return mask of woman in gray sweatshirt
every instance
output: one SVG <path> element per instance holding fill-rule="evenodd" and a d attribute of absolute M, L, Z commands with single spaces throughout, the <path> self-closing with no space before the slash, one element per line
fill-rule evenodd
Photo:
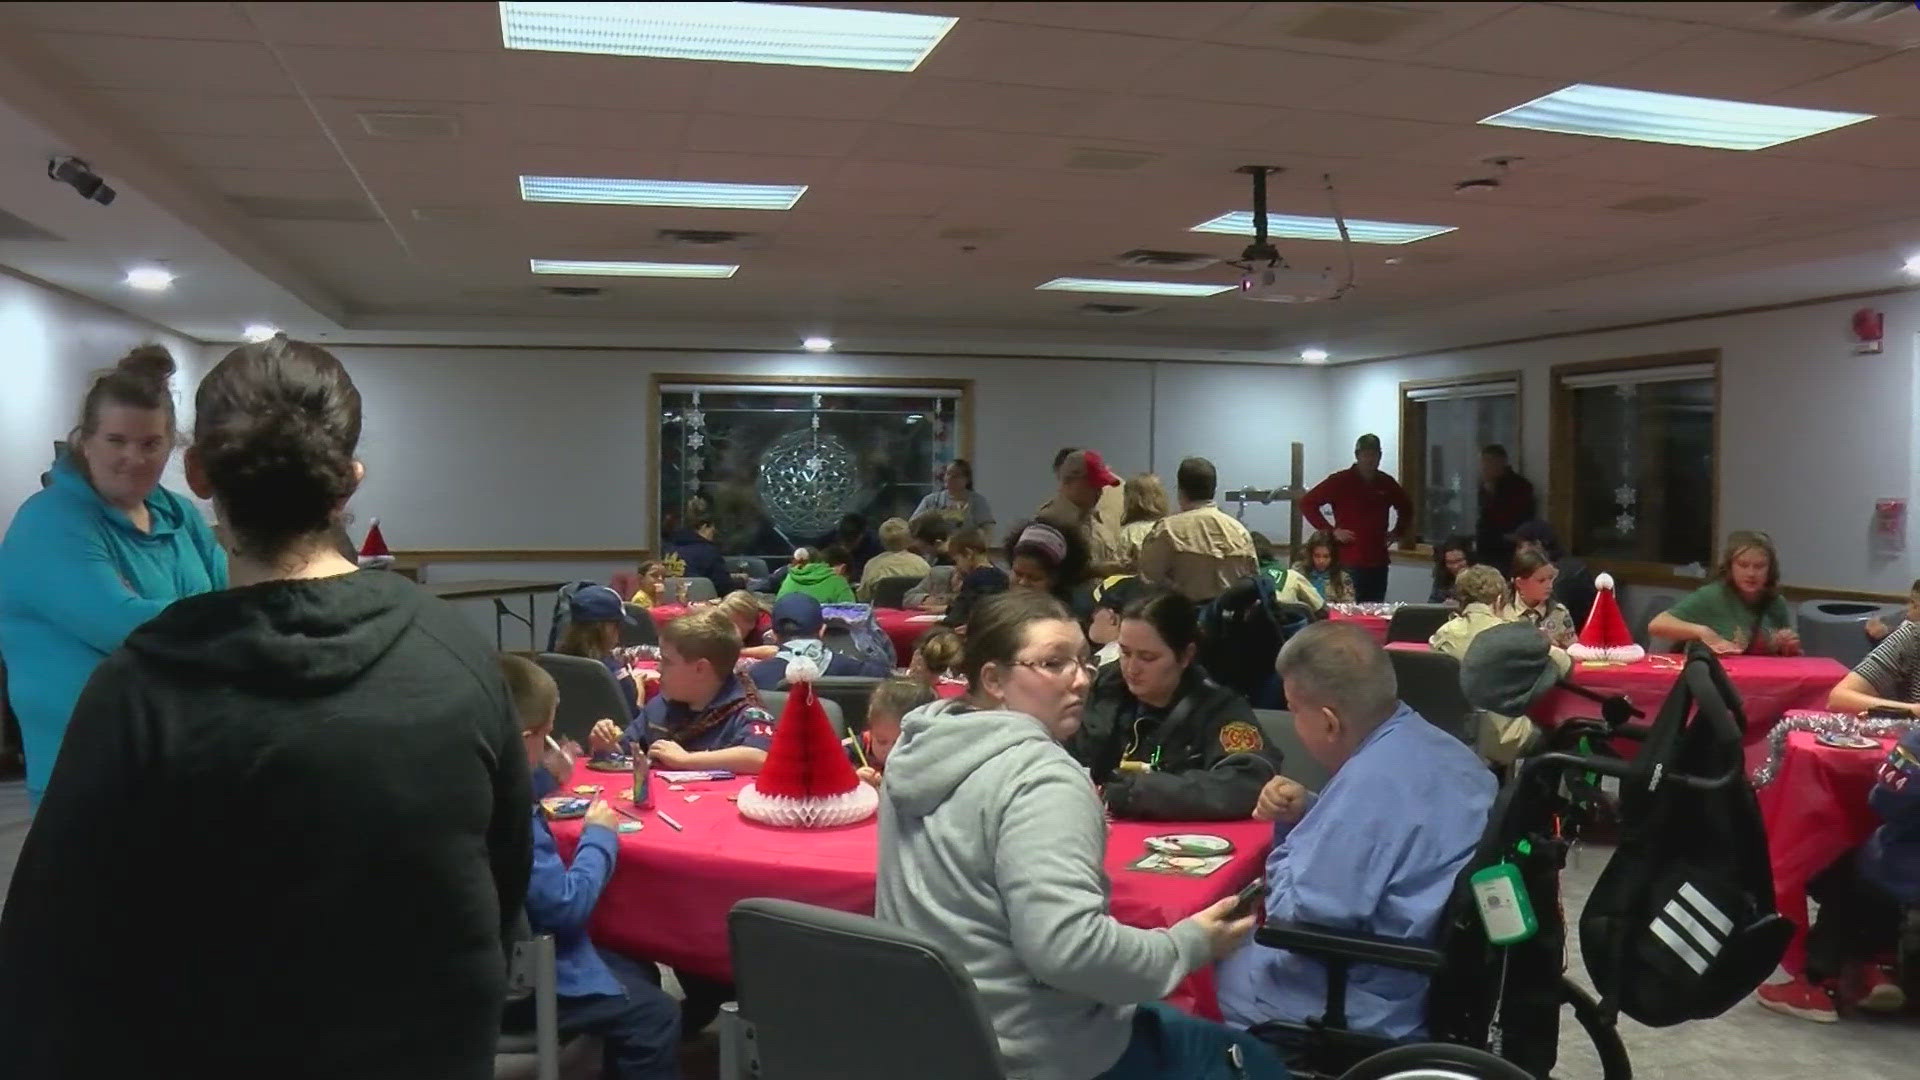
<path fill-rule="evenodd" d="M 963 669 L 970 687 L 966 698 L 932 704 L 906 717 L 882 786 L 877 916 L 925 935 L 966 967 L 991 1018 L 1009 1074 L 1022 1080 L 1084 1080 L 1144 1077 L 1286 1077 L 1288 1072 L 1269 1048 L 1243 1033 L 1154 1004 L 1192 972 L 1244 945 L 1254 920 L 1231 918 L 1231 897 L 1167 929 L 1130 928 L 1111 917 L 1104 861 L 1107 824 L 1089 777 L 1060 744 L 1076 729 L 1090 679 L 1084 635 L 1063 604 L 1042 592 L 1017 590 L 984 600 L 968 623 Z"/>

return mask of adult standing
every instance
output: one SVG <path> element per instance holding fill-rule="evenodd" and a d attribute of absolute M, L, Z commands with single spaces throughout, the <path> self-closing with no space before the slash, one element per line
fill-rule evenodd
<path fill-rule="evenodd" d="M 94 668 L 134 630 L 181 597 L 227 587 L 227 560 L 205 520 L 189 500 L 159 485 L 176 440 L 176 416 L 170 385 L 175 363 L 163 347 L 151 345 L 134 349 L 113 368 L 95 378 L 85 396 L 69 453 L 54 461 L 46 488 L 24 501 L 0 543 L 0 651 L 8 671 L 8 696 L 20 723 L 26 757 L 28 802 L 38 804 L 50 777 L 75 703 Z"/>
<path fill-rule="evenodd" d="M 73 711 L 72 730 L 18 864 L 0 923 L 0 1055 L 13 1079 L 142 1075 L 157 1061 L 191 1062 L 202 1076 L 490 1078 L 505 984 L 503 941 L 525 899 L 531 864 L 529 762 L 493 649 L 455 609 L 391 572 L 360 569 L 336 550 L 331 535 L 359 479 L 360 396 L 340 364 L 321 348 L 280 337 L 234 349 L 200 384 L 187 475 L 195 493 L 211 497 L 223 523 L 235 588 L 182 599 L 134 632 L 95 672 Z M 140 1005 L 115 1011 L 105 1038 L 100 1005 L 106 993 Z"/>
<path fill-rule="evenodd" d="M 1075 449 L 1057 455 L 1055 470 L 1057 493 L 1035 513 L 1035 519 L 1061 530 L 1078 533 L 1090 557 L 1089 575 L 1097 578 L 1123 572 L 1115 546 L 1095 518 L 1105 489 L 1120 487 L 1122 481 L 1106 465 L 1098 451 Z"/>
<path fill-rule="evenodd" d="M 1217 468 L 1206 458 L 1190 457 L 1180 463 L 1176 476 L 1180 512 L 1159 522 L 1140 547 L 1139 574 L 1147 583 L 1168 587 L 1197 603 L 1205 603 L 1253 576 L 1259 565 L 1250 533 L 1240 521 L 1218 509 L 1214 501 L 1217 484 Z"/>
<path fill-rule="evenodd" d="M 1507 450 L 1501 444 L 1489 444 L 1482 450 L 1478 516 L 1474 549 L 1479 561 L 1503 570 L 1511 564 L 1516 544 L 1515 532 L 1523 524 L 1537 517 L 1537 501 L 1533 484 L 1512 468 Z"/>
<path fill-rule="evenodd" d="M 876 917 L 925 935 L 963 966 L 977 990 L 1010 1074 L 1040 1080 L 1196 1076 L 1223 1065 L 1234 1045 L 1243 1059 L 1241 1075 L 1255 1080 L 1288 1075 L 1272 1050 L 1256 1040 L 1157 1004 L 1187 975 L 1245 945 L 1253 922 L 1232 917 L 1233 897 L 1162 930 L 1122 925 L 1110 912 L 1104 857 L 1108 830 L 1095 788 L 1062 744 L 1077 731 L 1091 676 L 1083 633 L 1064 605 L 1037 590 L 1015 591 L 984 601 L 968 623 L 963 664 L 968 696 L 923 707 L 905 718 L 881 791 Z"/>
<path fill-rule="evenodd" d="M 1381 444 L 1376 434 L 1362 434 L 1355 443 L 1355 465 L 1329 475 L 1302 497 L 1301 510 L 1315 529 L 1329 531 L 1340 544 L 1339 561 L 1352 578 L 1357 602 L 1379 602 L 1385 599 L 1389 567 L 1388 540 L 1405 536 L 1411 525 L 1411 506 L 1407 494 L 1392 476 L 1380 470 Z M 1389 526 L 1389 510 L 1396 516 Z M 1331 507 L 1331 520 L 1324 511 Z"/>
<path fill-rule="evenodd" d="M 1168 501 L 1163 484 L 1157 476 L 1151 473 L 1140 473 L 1124 482 L 1123 513 L 1120 529 L 1118 553 L 1120 561 L 1128 567 L 1136 569 L 1141 545 L 1157 525 L 1169 515 Z"/>
<path fill-rule="evenodd" d="M 995 520 L 992 509 L 986 499 L 974 490 L 974 476 L 971 464 L 964 459 L 956 459 L 943 470 L 943 488 L 925 495 L 910 517 L 917 520 L 921 515 L 936 512 L 947 515 L 955 530 L 962 528 L 976 528 L 990 533 Z"/>

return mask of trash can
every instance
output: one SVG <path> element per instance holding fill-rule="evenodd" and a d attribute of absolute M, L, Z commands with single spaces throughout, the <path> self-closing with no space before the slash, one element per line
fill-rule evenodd
<path fill-rule="evenodd" d="M 1831 657 L 1851 668 L 1866 656 L 1874 644 L 1865 634 L 1864 625 L 1875 616 L 1890 626 L 1904 618 L 1904 604 L 1835 599 L 1815 599 L 1802 602 L 1798 609 L 1798 630 L 1806 655 Z"/>

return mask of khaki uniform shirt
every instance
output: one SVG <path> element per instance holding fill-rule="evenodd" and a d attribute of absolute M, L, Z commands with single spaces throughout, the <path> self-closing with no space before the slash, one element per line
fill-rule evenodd
<path fill-rule="evenodd" d="M 1258 561 L 1249 532 L 1240 521 L 1221 511 L 1210 501 L 1162 520 L 1142 543 L 1138 562 L 1141 576 L 1147 583 L 1168 586 L 1200 604 L 1212 600 L 1236 584 L 1247 580 L 1257 571 Z"/>
<path fill-rule="evenodd" d="M 1036 512 L 1035 519 L 1065 531 L 1070 530 L 1077 532 L 1086 546 L 1090 558 L 1089 577 L 1100 578 L 1123 572 L 1123 568 L 1119 557 L 1117 529 L 1110 532 L 1099 525 L 1097 511 L 1084 511 L 1057 494 Z"/>
<path fill-rule="evenodd" d="M 1504 765 L 1513 761 L 1525 748 L 1536 730 L 1528 717 L 1508 717 L 1481 710 L 1476 733 L 1476 750 L 1482 758 L 1495 765 Z M 1471 642 L 1481 631 L 1513 621 L 1483 603 L 1471 603 L 1446 622 L 1431 638 L 1429 644 L 1435 651 L 1463 661 Z M 1558 646 L 1549 646 L 1550 659 L 1562 677 L 1572 669 L 1571 656 Z"/>
<path fill-rule="evenodd" d="M 883 579 L 893 577 L 909 577 L 917 579 L 925 579 L 931 569 L 923 557 L 911 551 L 885 552 L 868 560 L 857 593 L 858 600 L 865 602 L 870 599 L 874 584 Z"/>

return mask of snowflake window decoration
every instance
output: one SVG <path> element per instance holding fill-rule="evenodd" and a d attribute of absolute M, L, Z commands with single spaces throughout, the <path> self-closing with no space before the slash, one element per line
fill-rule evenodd
<path fill-rule="evenodd" d="M 1617 505 L 1626 508 L 1634 507 L 1637 500 L 1637 492 L 1633 486 L 1624 484 L 1614 490 L 1614 500 Z"/>
<path fill-rule="evenodd" d="M 1630 513 L 1623 512 L 1616 517 L 1614 524 L 1617 531 L 1622 537 L 1632 535 L 1636 522 L 1635 517 Z"/>

